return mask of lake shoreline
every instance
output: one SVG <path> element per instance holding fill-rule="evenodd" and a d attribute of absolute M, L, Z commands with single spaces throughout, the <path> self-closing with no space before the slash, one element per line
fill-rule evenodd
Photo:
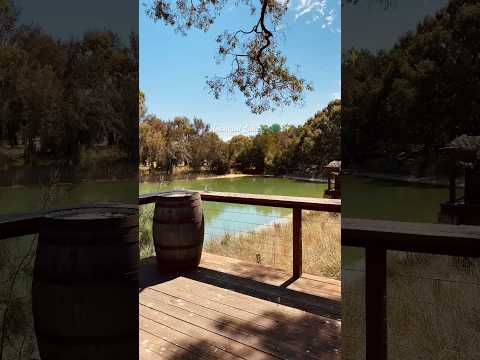
<path fill-rule="evenodd" d="M 323 178 L 311 177 L 290 176 L 286 175 L 281 176 L 268 174 L 257 174 L 237 173 L 233 173 L 221 175 L 217 175 L 213 174 L 209 176 L 203 173 L 190 173 L 186 174 L 183 174 L 167 180 L 165 179 L 160 179 L 161 175 L 159 174 L 157 178 L 144 180 L 145 179 L 140 179 L 139 183 L 171 182 L 177 180 L 198 180 L 221 179 L 232 179 L 246 177 L 261 177 L 268 178 L 287 179 L 291 180 L 309 182 L 318 183 L 322 183 L 324 184 L 328 182 L 328 180 Z"/>
<path fill-rule="evenodd" d="M 363 177 L 370 178 L 376 180 L 381 180 L 401 182 L 412 184 L 424 185 L 428 185 L 439 186 L 444 187 L 449 185 L 449 180 L 445 177 L 434 177 L 432 176 L 418 177 L 410 175 L 404 175 L 384 174 L 372 172 L 351 171 L 347 174 L 356 177 Z M 457 181 L 457 187 L 462 188 L 464 187 L 464 181 Z"/>

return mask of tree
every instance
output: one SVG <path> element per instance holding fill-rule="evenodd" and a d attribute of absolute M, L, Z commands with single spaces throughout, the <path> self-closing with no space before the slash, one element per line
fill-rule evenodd
<path fill-rule="evenodd" d="M 436 172 L 439 164 L 439 149 L 454 138 L 463 134 L 478 134 L 480 130 L 479 111 L 480 105 L 479 88 L 480 70 L 478 56 L 480 49 L 477 39 L 480 35 L 480 5 L 475 0 L 451 0 L 446 7 L 421 21 L 415 30 L 402 36 L 390 50 L 373 54 L 365 50 L 351 49 L 343 56 L 342 66 L 343 98 L 343 158 L 360 168 L 374 171 L 379 167 L 390 171 L 420 175 Z M 355 64 L 350 60 L 353 52 L 357 54 Z"/>
<path fill-rule="evenodd" d="M 202 166 L 207 159 L 208 158 L 210 149 L 209 150 L 208 142 L 210 133 L 209 130 L 209 125 L 205 124 L 202 119 L 194 118 L 193 121 L 193 133 L 190 139 L 189 143 L 190 161 L 192 168 L 196 171 L 201 170 Z"/>
<path fill-rule="evenodd" d="M 0 138 L 6 138 L 11 147 L 17 145 L 20 137 L 23 141 L 25 162 L 31 163 L 40 157 L 77 165 L 80 159 L 80 153 L 107 138 L 110 144 L 119 148 L 120 156 L 135 161 L 138 156 L 138 123 L 133 119 L 139 116 L 138 103 L 134 100 L 138 93 L 136 36 L 131 36 L 129 47 L 122 45 L 117 35 L 111 32 L 91 32 L 84 34 L 83 39 L 64 41 L 55 39 L 33 25 L 17 26 L 16 21 L 18 12 L 11 6 L 11 2 L 3 0 L 0 4 L 0 26 L 4 31 L 0 36 L 0 96 L 2 100 L 0 107 Z M 37 140 L 41 146 L 39 150 Z"/>
<path fill-rule="evenodd" d="M 227 150 L 227 156 L 229 164 L 233 167 L 237 161 L 240 154 L 243 150 L 244 149 L 250 146 L 251 140 L 250 138 L 244 135 L 237 135 L 233 137 L 228 141 Z"/>
<path fill-rule="evenodd" d="M 215 173 L 220 174 L 226 173 L 230 169 L 228 162 L 227 146 L 219 137 L 216 133 L 210 132 L 205 135 L 206 137 L 206 160 L 208 164 L 210 170 Z"/>
<path fill-rule="evenodd" d="M 142 163 L 155 161 L 160 164 L 165 161 L 166 141 L 165 134 L 153 125 L 153 122 L 161 121 L 155 118 L 144 122 L 140 123 L 139 128 L 139 156 Z"/>
<path fill-rule="evenodd" d="M 230 94 L 237 90 L 243 94 L 246 103 L 253 113 L 262 113 L 280 106 L 302 103 L 305 92 L 313 90 L 312 84 L 299 77 L 298 73 L 290 70 L 286 65 L 287 60 L 278 47 L 276 37 L 280 25 L 288 7 L 288 1 L 272 0 L 262 0 L 258 3 L 253 0 L 243 0 L 243 4 L 249 7 L 252 14 L 258 14 L 257 21 L 246 28 L 237 30 L 233 32 L 225 31 L 217 37 L 218 50 L 217 55 L 217 62 L 222 63 L 228 60 L 232 60 L 231 71 L 224 76 L 211 77 L 207 80 L 207 84 L 214 97 L 218 99 L 224 93 Z M 148 6 L 147 14 L 156 21 L 160 21 L 167 25 L 175 27 L 176 31 L 186 35 L 190 29 L 195 28 L 206 32 L 229 2 L 228 0 L 202 0 L 194 1 L 152 0 Z M 235 5 L 241 4 L 237 1 Z"/>
<path fill-rule="evenodd" d="M 147 110 L 145 103 L 145 96 L 144 92 L 140 90 L 139 93 L 139 119 L 140 121 L 144 119 L 146 114 Z"/>

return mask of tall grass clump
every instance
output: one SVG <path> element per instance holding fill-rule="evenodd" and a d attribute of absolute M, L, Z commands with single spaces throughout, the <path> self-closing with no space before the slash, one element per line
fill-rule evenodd
<path fill-rule="evenodd" d="M 414 359 L 422 360 L 439 359 L 478 359 L 480 352 L 480 301 L 480 260 L 470 259 L 470 267 L 461 269 L 456 264 L 456 259 L 451 256 L 410 254 L 390 251 L 388 255 L 387 302 L 388 346 L 388 358 L 393 360 Z M 348 280 L 344 277 L 342 283 L 342 320 L 345 331 L 343 357 L 348 360 L 365 359 L 364 335 L 365 329 L 364 276 L 354 277 L 350 271 Z"/>
<path fill-rule="evenodd" d="M 152 231 L 153 227 L 154 204 L 150 204 L 139 207 L 139 237 L 140 257 L 141 259 L 155 255 L 154 254 L 153 235 Z"/>
<path fill-rule="evenodd" d="M 4 285 L 0 287 L 0 359 L 24 360 L 38 359 L 38 353 L 33 323 L 31 290 L 32 286 L 33 271 L 37 245 L 38 235 L 30 235 L 4 240 L 0 245 L 0 278 Z M 60 187 L 61 171 L 57 169 L 52 169 L 47 182 L 42 185 L 38 205 L 38 209 L 47 209 L 52 207 L 56 201 L 65 195 L 65 187 Z"/>
<path fill-rule="evenodd" d="M 247 232 L 223 234 L 207 241 L 204 246 L 204 251 L 216 254 L 258 263 L 290 271 L 292 267 L 292 235 L 293 231 L 291 217 L 284 221 L 275 223 Z M 340 252 L 341 248 L 340 239 L 340 215 L 315 211 L 303 212 L 302 218 L 303 264 L 303 272 L 335 278 L 340 278 Z"/>

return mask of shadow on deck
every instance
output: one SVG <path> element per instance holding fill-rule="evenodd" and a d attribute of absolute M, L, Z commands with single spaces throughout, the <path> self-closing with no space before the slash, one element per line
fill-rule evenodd
<path fill-rule="evenodd" d="M 155 359 L 340 359 L 340 281 L 307 275 L 288 285 L 289 274 L 280 270 L 220 256 L 204 253 L 200 267 L 194 271 L 166 276 L 157 271 L 155 257 L 142 260 L 140 300 L 140 352 L 142 360 Z"/>

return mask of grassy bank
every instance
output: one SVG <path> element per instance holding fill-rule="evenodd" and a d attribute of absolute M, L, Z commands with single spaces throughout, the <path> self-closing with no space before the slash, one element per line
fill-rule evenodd
<path fill-rule="evenodd" d="M 228 233 L 209 240 L 204 245 L 204 250 L 208 252 L 229 257 L 263 264 L 290 271 L 292 267 L 292 225 L 291 218 L 284 219 L 283 223 L 278 222 L 246 232 L 236 233 Z M 302 232 L 304 255 L 303 263 L 304 273 L 340 278 L 340 216 L 333 214 L 314 212 L 306 212 L 302 217 Z M 140 219 L 140 240 L 142 257 L 151 256 L 154 252 L 152 237 L 152 227 L 153 207 L 141 208 Z"/>

